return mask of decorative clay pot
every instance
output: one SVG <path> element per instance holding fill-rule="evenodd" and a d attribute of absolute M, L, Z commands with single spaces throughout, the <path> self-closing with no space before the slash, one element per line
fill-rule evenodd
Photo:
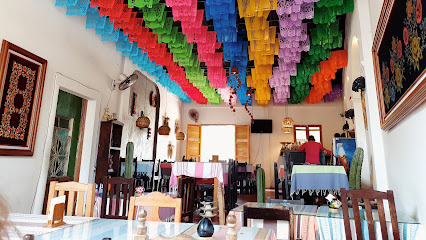
<path fill-rule="evenodd" d="M 200 237 L 209 237 L 213 236 L 214 231 L 214 227 L 211 221 L 207 218 L 203 218 L 199 223 L 198 227 L 197 228 L 197 233 L 199 236 Z"/>

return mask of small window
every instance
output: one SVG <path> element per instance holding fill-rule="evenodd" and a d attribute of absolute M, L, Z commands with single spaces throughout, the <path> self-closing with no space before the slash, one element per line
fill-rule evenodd
<path fill-rule="evenodd" d="M 303 143 L 308 141 L 308 137 L 311 135 L 315 137 L 315 141 L 322 144 L 322 129 L 321 125 L 295 125 L 294 128 L 295 142 L 298 142 Z"/>

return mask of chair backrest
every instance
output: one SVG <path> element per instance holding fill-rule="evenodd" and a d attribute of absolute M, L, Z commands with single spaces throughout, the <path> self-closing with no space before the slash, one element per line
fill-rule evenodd
<path fill-rule="evenodd" d="M 125 170 L 125 162 L 126 158 L 120 158 L 120 176 L 124 176 Z M 132 166 L 133 172 L 132 176 L 135 177 L 136 177 L 137 173 L 137 157 L 134 157 L 132 163 L 133 161 Z"/>
<path fill-rule="evenodd" d="M 49 193 L 46 214 L 49 214 L 50 203 L 53 198 L 60 196 L 67 195 L 66 204 L 66 216 L 73 216 L 75 212 L 75 206 L 76 208 L 76 216 L 83 216 L 84 207 L 85 205 L 85 210 L 84 217 L 92 217 L 93 215 L 94 204 L 95 196 L 95 184 L 93 183 L 86 184 L 75 182 L 63 182 L 51 181 L 49 189 Z M 77 196 L 77 207 L 76 204 L 76 194 Z M 85 193 L 86 195 L 86 204 L 85 201 Z"/>
<path fill-rule="evenodd" d="M 236 204 L 237 200 L 237 161 L 235 160 L 230 159 L 228 162 L 228 186 L 225 187 L 225 198 L 226 202 L 225 207 L 226 205 L 226 211 L 228 212 L 234 208 Z"/>
<path fill-rule="evenodd" d="M 187 178 L 179 178 L 178 183 L 178 190 L 177 188 L 178 197 L 182 199 L 182 222 L 188 222 L 192 223 L 193 221 L 194 206 L 195 192 L 195 178 L 189 177 L 185 177 Z"/>
<path fill-rule="evenodd" d="M 48 201 L 48 196 L 50 184 L 50 182 L 54 181 L 63 182 L 67 182 L 71 181 L 71 177 L 67 176 L 62 176 L 64 177 L 56 177 L 48 178 L 46 183 L 46 187 L 44 200 L 43 205 L 42 214 L 46 214 L 47 203 Z"/>
<path fill-rule="evenodd" d="M 282 209 L 276 208 L 253 208 L 245 206 L 244 205 L 243 211 L 244 216 L 243 219 L 243 224 L 246 228 L 248 221 L 248 219 L 252 219 L 275 220 L 280 220 L 289 221 L 289 238 L 287 239 L 293 240 L 294 238 L 293 217 L 293 210 L 292 208 L 286 209 L 283 207 Z"/>
<path fill-rule="evenodd" d="M 171 176 L 172 164 L 170 163 L 161 163 L 160 166 L 161 172 L 161 176 L 163 177 L 167 176 L 169 177 Z"/>
<path fill-rule="evenodd" d="M 279 199 L 271 199 L 269 196 L 267 199 L 267 203 L 271 203 L 284 204 L 303 205 L 304 205 L 304 200 L 303 198 L 299 200 L 295 200 Z"/>
<path fill-rule="evenodd" d="M 122 177 L 108 178 L 106 175 L 103 179 L 103 187 L 101 210 L 101 218 L 118 219 L 127 219 L 128 202 L 130 199 L 130 197 L 134 195 L 134 183 L 132 178 L 120 178 Z M 123 204 L 121 208 L 121 199 Z M 107 206 L 108 208 L 108 215 L 107 212 Z M 120 209 L 122 210 L 120 215 Z M 113 210 L 113 205 L 115 206 Z"/>
<path fill-rule="evenodd" d="M 394 200 L 393 191 L 389 190 L 387 192 L 383 192 L 372 190 L 348 190 L 341 188 L 341 193 L 342 209 L 344 221 L 345 228 L 346 238 L 348 240 L 352 239 L 351 234 L 350 220 L 349 218 L 348 197 L 351 198 L 353 206 L 353 214 L 355 222 L 356 231 L 357 239 L 362 240 L 363 238 L 360 214 L 359 210 L 358 199 L 362 199 L 364 200 L 366 216 L 368 225 L 369 235 L 369 240 L 375 240 L 375 234 L 374 223 L 372 215 L 372 211 L 370 201 L 375 200 L 377 201 L 377 205 L 382 236 L 383 239 L 388 239 L 388 235 L 387 230 L 386 221 L 383 203 L 383 200 L 388 200 L 389 207 L 394 240 L 395 239 L 400 239 L 399 234 L 398 224 Z"/>
<path fill-rule="evenodd" d="M 326 165 L 325 157 L 325 153 L 322 151 L 320 151 L 319 156 L 320 164 L 322 165 Z"/>
<path fill-rule="evenodd" d="M 182 198 L 173 198 L 164 194 L 160 192 L 152 192 L 150 194 L 135 198 L 133 195 L 130 199 L 129 209 L 128 220 L 134 220 L 135 216 L 135 207 L 137 206 L 150 207 L 149 215 L 146 221 L 161 221 L 159 214 L 159 207 L 164 207 L 175 208 L 175 217 L 174 222 L 181 222 L 182 204 Z"/>
<path fill-rule="evenodd" d="M 237 170 L 238 176 L 241 180 L 241 178 L 246 178 L 247 176 L 247 164 L 246 162 L 242 163 L 239 163 L 238 161 L 238 165 Z"/>

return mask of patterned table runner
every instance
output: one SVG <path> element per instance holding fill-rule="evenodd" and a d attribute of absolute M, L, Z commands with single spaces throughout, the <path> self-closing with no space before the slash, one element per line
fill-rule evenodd
<path fill-rule="evenodd" d="M 311 196 L 314 192 L 319 195 L 320 193 L 324 195 L 328 192 L 339 194 L 340 188 L 344 188 L 349 189 L 349 185 L 346 173 L 343 166 L 310 165 L 309 165 L 294 165 L 292 171 L 292 177 L 291 175 L 292 183 L 290 193 L 290 195 L 297 194 L 303 194 L 308 191 Z"/>
<path fill-rule="evenodd" d="M 177 177 L 182 175 L 191 177 L 200 178 L 217 178 L 222 185 L 224 183 L 223 170 L 223 163 L 217 162 L 210 162 L 206 163 L 202 162 L 175 162 L 172 166 L 172 174 L 170 180 L 170 188 L 177 185 Z"/>
<path fill-rule="evenodd" d="M 337 239 L 335 240 L 346 239 L 345 232 L 342 209 L 339 209 L 339 212 L 335 213 L 329 212 L 329 208 L 326 206 L 322 206 L 318 209 L 317 218 L 317 222 L 319 237 L 319 239 Z M 401 239 L 405 240 L 426 239 L 426 235 L 423 228 L 422 229 L 420 223 L 403 212 L 397 212 L 398 226 Z M 372 215 L 376 231 L 376 239 L 382 239 L 382 235 L 381 235 L 379 218 L 377 210 L 373 209 L 372 211 Z M 360 210 L 360 215 L 362 228 L 364 239 L 368 239 L 368 225 L 365 214 L 365 210 Z M 356 234 L 355 223 L 353 219 L 353 213 L 351 208 L 349 208 L 349 217 L 351 220 L 351 228 L 352 238 L 356 240 Z M 388 235 L 393 240 L 392 229 L 389 213 L 385 212 Z"/>

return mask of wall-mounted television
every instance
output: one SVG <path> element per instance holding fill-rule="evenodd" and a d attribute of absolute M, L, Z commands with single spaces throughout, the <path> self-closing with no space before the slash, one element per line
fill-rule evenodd
<path fill-rule="evenodd" d="M 272 133 L 272 120 L 270 119 L 254 119 L 254 121 L 251 125 L 251 133 Z"/>

